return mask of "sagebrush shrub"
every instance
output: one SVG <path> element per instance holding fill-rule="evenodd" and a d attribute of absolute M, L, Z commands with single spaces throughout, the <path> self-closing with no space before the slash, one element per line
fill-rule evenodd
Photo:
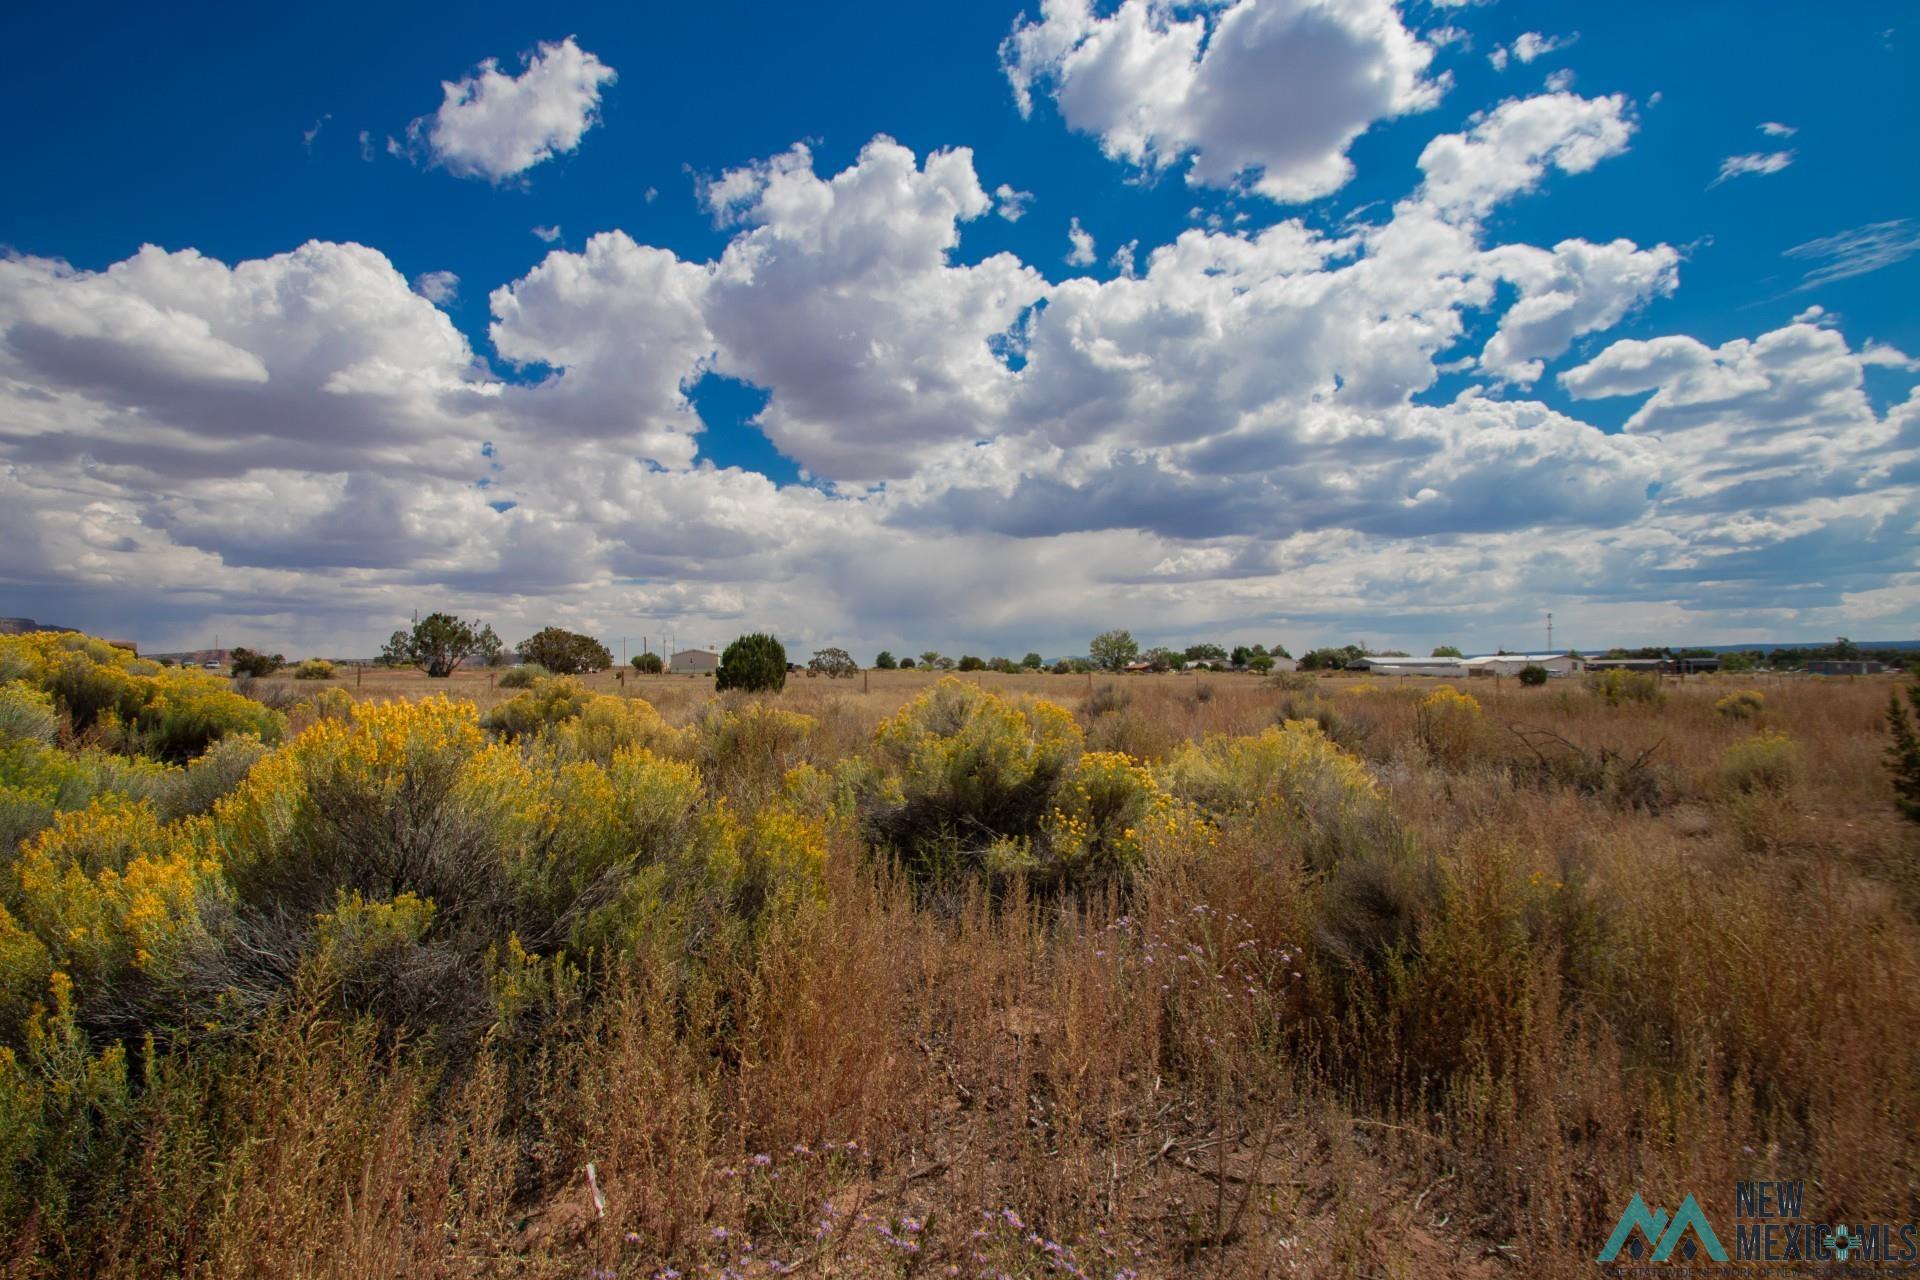
<path fill-rule="evenodd" d="M 1799 773 L 1801 753 L 1797 744 L 1786 733 L 1776 730 L 1763 730 L 1753 736 L 1729 746 L 1722 755 L 1721 775 L 1723 783 L 1734 791 L 1784 793 L 1791 788 Z"/>
<path fill-rule="evenodd" d="M 561 676 L 536 680 L 528 690 L 489 709 L 479 717 L 482 728 L 509 738 L 516 738 L 537 733 L 561 722 L 578 717 L 594 695 L 578 679 Z"/>
<path fill-rule="evenodd" d="M 156 802 L 161 817 L 168 821 L 211 812 L 217 802 L 236 788 L 255 764 L 270 750 L 259 738 L 251 735 L 238 735 L 223 739 L 186 766 L 167 775 L 167 786 Z"/>
<path fill-rule="evenodd" d="M 1055 792 L 1082 753 L 1082 731 L 1064 709 L 1043 701 L 1003 698 L 976 685 L 948 677 L 883 722 L 874 733 L 872 755 L 884 781 L 870 791 L 864 807 L 870 832 L 878 844 L 900 857 L 911 873 L 929 881 L 983 866 L 989 847 L 999 840 L 1033 836 Z"/>
<path fill-rule="evenodd" d="M 533 687 L 537 682 L 550 674 L 546 668 L 537 663 L 529 662 L 510 668 L 499 675 L 496 682 L 499 688 L 524 689 Z"/>
<path fill-rule="evenodd" d="M 1480 730 L 1481 708 L 1477 699 L 1444 683 L 1422 697 L 1417 706 L 1416 729 L 1420 742 L 1432 760 L 1450 766 L 1458 766 L 1471 753 Z"/>
<path fill-rule="evenodd" d="M 1618 706 L 1631 703 L 1656 704 L 1664 701 L 1665 696 L 1656 674 L 1617 668 L 1589 673 L 1585 681 L 1586 689 L 1610 706 Z"/>
<path fill-rule="evenodd" d="M 1314 722 L 1289 721 L 1250 737 L 1213 736 L 1186 746 L 1159 772 L 1168 793 L 1217 821 L 1249 821 L 1274 829 L 1299 848 L 1307 863 L 1316 870 L 1328 870 L 1354 854 L 1376 846 L 1392 827 L 1380 792 L 1365 764 L 1329 740 Z"/>
<path fill-rule="evenodd" d="M 1758 692 L 1751 690 L 1741 690 L 1723 696 L 1714 703 L 1714 710 L 1728 719 L 1743 720 L 1755 718 L 1764 708 L 1764 696 Z"/>
<path fill-rule="evenodd" d="M 789 770 L 804 760 L 809 740 L 818 723 L 813 718 L 750 699 L 709 701 L 687 729 L 683 747 L 712 789 L 749 809 L 777 791 Z"/>
<path fill-rule="evenodd" d="M 0 684 L 0 740 L 14 739 L 50 746 L 57 740 L 58 722 L 52 696 L 22 684 Z"/>
<path fill-rule="evenodd" d="M 268 743 L 278 742 L 284 734 L 287 720 L 282 713 L 190 672 L 183 676 L 162 677 L 157 695 L 139 711 L 138 723 L 147 751 L 157 758 L 176 763 L 198 756 L 219 740 L 232 735 L 250 734 Z"/>
<path fill-rule="evenodd" d="M 1897 842 L 1798 817 L 1884 800 L 1870 686 L 1782 687 L 1766 712 L 1801 735 L 1744 737 L 1722 756 L 1704 688 L 1678 687 L 1675 716 L 1623 715 L 1573 687 L 1548 698 L 1487 689 L 1487 711 L 1377 682 L 1364 696 L 1322 699 L 1222 680 L 1210 704 L 1141 680 L 1130 705 L 1080 729 L 1063 709 L 949 681 L 869 730 L 859 699 L 717 697 L 675 730 L 647 703 L 538 683 L 489 731 L 468 702 L 368 703 L 325 685 L 299 700 L 290 742 L 225 732 L 186 766 L 141 756 L 147 714 L 197 678 L 170 679 L 84 637 L 0 637 L 0 840 L 0 960 L 0 1225 L 14 1270 L 33 1275 L 465 1273 L 502 1257 L 538 1275 L 752 1269 L 809 1257 L 861 1276 L 990 1264 L 1012 1273 L 1113 1271 L 1255 1273 L 1299 1249 L 1295 1215 L 1266 1212 L 1268 1195 L 1328 1197 L 1333 1271 L 1386 1272 L 1411 1255 L 1458 1271 L 1508 1239 L 1543 1277 L 1580 1273 L 1619 1209 L 1592 1188 L 1650 1185 L 1765 1150 L 1862 1215 L 1907 1204 L 1919 1135 L 1920 948 L 1896 860 L 1859 857 Z M 1519 700 L 1543 721 L 1508 769 L 1436 769 L 1432 720 L 1487 721 Z M 74 735 L 46 678 L 74 658 L 124 675 L 135 696 Z M 1660 750 L 1678 759 L 1694 800 L 1685 818 L 1615 804 Z M 1159 765 L 1096 744 L 1158 720 L 1177 745 Z M 1390 1199 L 1411 1176 L 1429 1202 L 1411 1239 Z M 1920 760 L 1903 704 L 1892 764 Z M 1758 876 L 1743 848 L 1791 854 Z M 596 1161 L 605 1213 L 587 1197 L 585 1162 Z M 1515 787 L 1529 756 L 1552 786 Z M 1755 965 L 1774 950 L 1820 964 Z M 1270 723 L 1251 737 L 1187 735 Z"/>
<path fill-rule="evenodd" d="M 1171 794 L 1219 817 L 1274 806 L 1286 807 L 1322 823 L 1333 823 L 1348 814 L 1377 807 L 1380 795 L 1365 764 L 1330 741 L 1315 722 L 1289 721 L 1251 737 L 1212 736 L 1199 743 L 1189 743 L 1161 772 Z"/>
<path fill-rule="evenodd" d="M 323 659 L 314 658 L 305 660 L 298 664 L 293 673 L 293 678 L 299 680 L 329 680 L 335 677 L 334 663 Z"/>

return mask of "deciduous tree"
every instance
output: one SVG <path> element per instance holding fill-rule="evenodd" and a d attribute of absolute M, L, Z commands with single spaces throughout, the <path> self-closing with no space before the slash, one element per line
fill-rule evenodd
<path fill-rule="evenodd" d="M 574 675 L 613 666 L 612 655 L 606 647 L 594 638 L 550 625 L 521 643 L 517 649 L 523 661 L 537 663 L 557 675 Z"/>
<path fill-rule="evenodd" d="M 1138 658 L 1139 646 L 1128 630 L 1114 629 L 1102 633 L 1094 638 L 1089 647 L 1090 655 L 1096 665 L 1106 671 L 1119 671 Z"/>
<path fill-rule="evenodd" d="M 832 678 L 851 677 L 859 672 L 858 665 L 844 649 L 831 647 L 817 650 L 808 663 L 809 670 Z"/>
<path fill-rule="evenodd" d="M 498 646 L 499 640 L 489 625 L 477 622 L 470 623 L 448 614 L 435 612 L 420 620 L 410 630 L 395 630 L 383 650 L 381 660 L 395 666 L 412 665 L 424 670 L 430 678 L 449 677 L 465 661 Z"/>

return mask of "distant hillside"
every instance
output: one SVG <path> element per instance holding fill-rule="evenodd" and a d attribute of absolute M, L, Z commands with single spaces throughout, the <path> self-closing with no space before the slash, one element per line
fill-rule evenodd
<path fill-rule="evenodd" d="M 1683 646 L 1720 653 L 1731 652 L 1771 652 L 1784 649 L 1825 649 L 1834 643 L 1830 639 L 1820 641 L 1753 643 Z M 1920 639 L 1910 640 L 1848 641 L 1859 650 L 1920 650 Z"/>
<path fill-rule="evenodd" d="M 67 631 L 75 629 L 63 626 L 39 624 L 31 618 L 15 617 L 0 617 L 0 635 L 18 635 L 42 631 Z"/>

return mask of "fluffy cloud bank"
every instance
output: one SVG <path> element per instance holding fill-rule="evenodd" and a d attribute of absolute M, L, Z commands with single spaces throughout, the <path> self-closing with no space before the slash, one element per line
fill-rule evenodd
<path fill-rule="evenodd" d="M 510 635 L 551 621 L 617 636 L 672 624 L 702 642 L 767 625 L 798 643 L 1075 650 L 1096 620 L 1168 639 L 1203 635 L 1334 640 L 1368 618 L 1518 644 L 1535 602 L 1614 634 L 1664 626 L 1845 628 L 1846 618 L 1913 618 L 1920 596 L 1910 552 L 1920 512 L 1920 398 L 1876 406 L 1868 378 L 1915 374 L 1903 352 L 1853 342 L 1817 307 L 1792 324 L 1712 346 L 1682 334 L 1606 342 L 1605 333 L 1680 286 L 1680 252 L 1625 239 L 1502 242 L 1495 212 L 1547 183 L 1573 182 L 1630 144 L 1635 122 L 1624 98 L 1554 92 L 1500 103 L 1424 146 L 1417 185 L 1372 222 L 1287 218 L 1243 232 L 1192 230 L 1126 261 L 1116 276 L 1055 279 L 1011 254 L 961 255 L 967 227 L 1009 207 L 1011 187 L 989 195 L 966 148 L 920 153 L 880 136 L 834 173 L 801 144 L 701 184 L 725 247 L 704 262 L 607 230 L 494 288 L 481 351 L 436 306 L 458 283 L 431 273 L 410 283 L 377 249 L 322 242 L 238 264 L 149 247 L 99 272 L 26 256 L 0 260 L 0 577 L 21 612 L 86 624 L 131 618 L 151 644 L 184 644 L 216 626 L 285 648 L 360 651 L 415 605 L 483 613 Z M 1047 85 L 1072 125 L 1104 75 L 1151 63 L 1172 87 L 1154 116 L 1087 126 L 1133 164 L 1186 163 L 1195 181 L 1249 180 L 1270 195 L 1340 180 L 1356 130 L 1437 92 L 1418 44 L 1379 5 L 1238 4 L 1183 21 L 1128 3 L 1106 18 L 1063 4 L 1016 32 L 1008 67 L 1022 93 Z M 1310 36 L 1370 64 L 1375 89 L 1301 151 L 1212 132 L 1195 101 L 1251 83 L 1234 57 L 1277 57 Z M 812 479 L 792 486 L 706 462 L 692 388 L 714 374 L 764 390 L 757 426 Z M 1621 431 L 1582 421 L 1583 404 L 1635 396 Z"/>

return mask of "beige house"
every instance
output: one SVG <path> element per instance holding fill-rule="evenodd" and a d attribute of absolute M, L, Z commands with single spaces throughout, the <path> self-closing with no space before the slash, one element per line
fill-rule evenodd
<path fill-rule="evenodd" d="M 696 674 L 716 672 L 719 664 L 719 655 L 713 651 L 701 649 L 690 649 L 678 652 L 672 655 L 668 663 L 668 671 L 675 674 Z"/>

